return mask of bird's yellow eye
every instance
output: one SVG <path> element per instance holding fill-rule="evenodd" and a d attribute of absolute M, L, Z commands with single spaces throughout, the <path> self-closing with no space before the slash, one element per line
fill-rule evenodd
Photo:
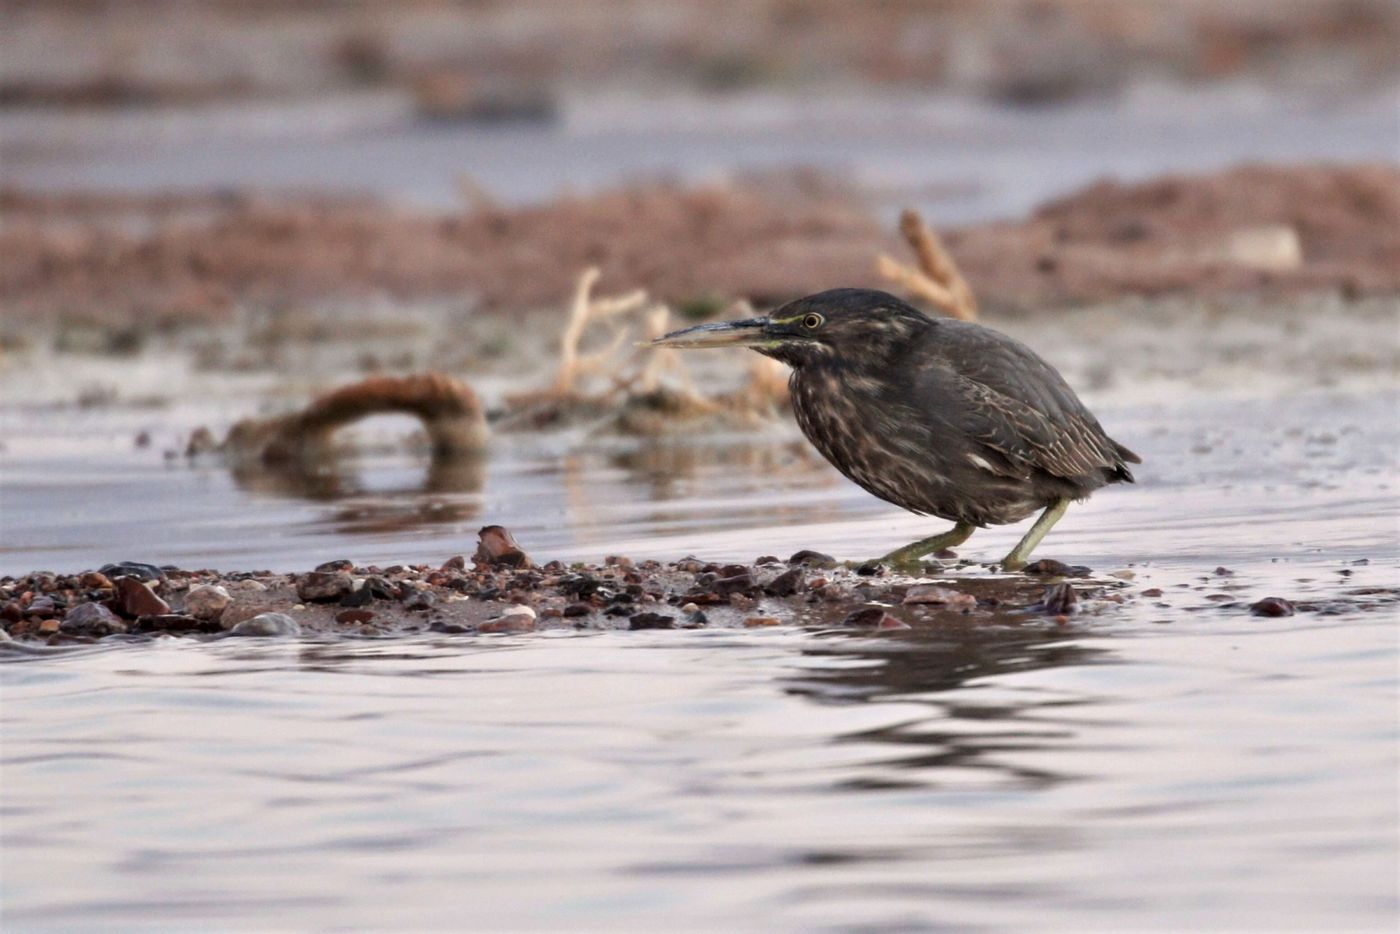
<path fill-rule="evenodd" d="M 824 322 L 824 318 L 818 314 L 813 313 L 805 316 L 802 321 L 803 327 L 810 330 L 814 330 L 820 327 Z"/>

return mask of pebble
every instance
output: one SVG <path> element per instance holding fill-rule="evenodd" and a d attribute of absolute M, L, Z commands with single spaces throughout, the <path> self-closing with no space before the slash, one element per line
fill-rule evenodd
<path fill-rule="evenodd" d="M 375 615 L 373 611 L 358 609 L 347 609 L 340 612 L 335 615 L 336 622 L 344 624 L 356 623 L 361 624 L 371 621 Z"/>
<path fill-rule="evenodd" d="M 32 617 L 48 617 L 56 614 L 58 610 L 55 600 L 47 595 L 41 595 L 33 599 L 24 610 L 24 615 Z"/>
<path fill-rule="evenodd" d="M 751 591 L 754 587 L 754 581 L 751 575 L 746 570 L 731 576 L 722 577 L 714 581 L 710 586 L 713 592 L 724 596 Z"/>
<path fill-rule="evenodd" d="M 862 628 L 905 629 L 912 628 L 906 623 L 887 613 L 885 609 L 880 607 L 870 607 L 850 613 L 842 622 L 842 626 Z"/>
<path fill-rule="evenodd" d="M 354 567 L 353 562 L 347 559 L 336 559 L 330 561 L 324 562 L 313 569 L 314 572 L 348 572 L 352 571 Z"/>
<path fill-rule="evenodd" d="M 308 602 L 328 602 L 337 600 L 351 589 L 351 578 L 349 574 L 341 572 L 313 571 L 301 577 L 297 582 L 296 591 L 299 599 Z"/>
<path fill-rule="evenodd" d="M 755 628 L 776 626 L 781 625 L 781 621 L 775 617 L 763 616 L 753 616 L 745 619 L 743 625 L 748 628 Z"/>
<path fill-rule="evenodd" d="M 140 621 L 140 630 L 145 631 L 154 631 L 178 633 L 193 631 L 217 631 L 217 624 L 212 621 L 203 621 L 187 614 L 166 614 L 164 615 L 142 617 Z"/>
<path fill-rule="evenodd" d="M 1092 573 L 1092 569 L 1086 566 L 1072 566 L 1054 559 L 1041 559 L 1027 565 L 1023 570 L 1027 574 L 1040 576 L 1089 577 Z"/>
<path fill-rule="evenodd" d="M 699 605 L 693 602 L 688 602 L 680 607 L 681 612 L 687 615 L 691 615 L 700 612 L 700 608 Z"/>
<path fill-rule="evenodd" d="M 169 614 L 171 610 L 170 605 L 151 590 L 150 586 L 134 576 L 116 577 L 113 582 L 116 592 L 117 598 L 121 603 L 123 612 L 130 617 L 157 616 Z"/>
<path fill-rule="evenodd" d="M 201 584 L 193 587 L 187 592 L 185 599 L 185 612 L 197 619 L 206 620 L 217 620 L 232 602 L 232 597 L 224 587 L 217 585 Z"/>
<path fill-rule="evenodd" d="M 1294 605 L 1288 600 L 1277 597 L 1268 597 L 1258 601 L 1250 606 L 1250 610 L 1253 615 L 1264 617 L 1285 617 L 1294 615 L 1295 611 Z"/>
<path fill-rule="evenodd" d="M 45 619 L 39 622 L 37 632 L 42 635 L 50 635 L 55 634 L 60 631 L 61 624 L 59 620 L 50 618 L 51 619 Z"/>
<path fill-rule="evenodd" d="M 1047 586 L 1041 602 L 1042 609 L 1046 614 L 1055 615 L 1073 615 L 1079 611 L 1079 604 L 1078 595 L 1071 584 L 1064 582 Z"/>
<path fill-rule="evenodd" d="M 264 612 L 238 623 L 229 632 L 230 636 L 247 637 L 270 637 L 299 635 L 301 630 L 296 620 L 285 614 L 273 612 Z"/>
<path fill-rule="evenodd" d="M 772 596 L 785 597 L 790 596 L 801 591 L 804 585 L 804 575 L 801 567 L 793 567 L 776 577 L 765 586 L 764 591 Z"/>
<path fill-rule="evenodd" d="M 221 615 L 219 621 L 221 627 L 226 630 L 231 629 L 239 623 L 267 611 L 265 606 L 258 606 L 234 604 L 227 608 Z"/>
<path fill-rule="evenodd" d="M 970 594 L 960 592 L 951 588 L 929 584 L 911 586 L 901 602 L 907 605 L 930 604 L 963 607 L 975 605 L 977 600 Z"/>
<path fill-rule="evenodd" d="M 500 525 L 484 526 L 479 532 L 479 544 L 473 560 L 478 565 L 486 567 L 501 567 L 526 568 L 532 567 L 530 560 L 516 542 L 510 532 Z"/>
<path fill-rule="evenodd" d="M 102 603 L 85 603 L 70 609 L 65 616 L 60 626 L 62 632 L 72 634 L 96 636 L 127 632 L 127 625 Z"/>
<path fill-rule="evenodd" d="M 118 562 L 105 565 L 99 569 L 99 573 L 111 579 L 121 576 L 130 576 L 145 581 L 157 581 L 166 579 L 166 573 L 160 568 L 154 565 L 138 562 Z"/>
<path fill-rule="evenodd" d="M 437 602 L 437 596 L 430 591 L 420 590 L 409 595 L 404 601 L 403 605 L 406 610 L 413 611 L 425 611 L 433 607 Z"/>
<path fill-rule="evenodd" d="M 257 592 L 267 592 L 268 586 L 259 581 L 251 579 L 244 579 L 246 580 L 234 581 L 227 583 L 227 588 L 234 591 Z"/>
<path fill-rule="evenodd" d="M 834 557 L 820 552 L 804 549 L 795 553 L 789 558 L 787 563 L 791 565 L 800 565 L 827 569 L 836 567 L 837 563 Z"/>
<path fill-rule="evenodd" d="M 537 625 L 536 616 L 532 613 L 528 615 L 518 613 L 503 616 L 485 621 L 478 627 L 478 631 L 484 633 L 506 633 L 535 631 Z"/>
<path fill-rule="evenodd" d="M 106 575 L 96 571 L 88 571 L 81 575 L 79 582 L 81 588 L 89 590 L 97 589 L 104 590 L 109 590 L 113 589 L 113 585 L 110 579 Z"/>
<path fill-rule="evenodd" d="M 629 617 L 629 630 L 670 629 L 675 628 L 675 621 L 673 617 L 667 615 L 655 613 L 642 613 Z"/>

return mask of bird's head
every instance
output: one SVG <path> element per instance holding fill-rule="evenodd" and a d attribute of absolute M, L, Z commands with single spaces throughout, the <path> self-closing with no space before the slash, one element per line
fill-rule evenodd
<path fill-rule="evenodd" d="M 926 315 L 894 296 L 878 290 L 843 288 L 817 293 L 785 304 L 764 317 L 721 323 L 705 324 L 673 332 L 651 342 L 654 346 L 687 349 L 728 346 L 748 347 L 795 367 L 827 362 L 856 366 L 878 366 L 889 360 L 916 333 L 934 323 Z"/>

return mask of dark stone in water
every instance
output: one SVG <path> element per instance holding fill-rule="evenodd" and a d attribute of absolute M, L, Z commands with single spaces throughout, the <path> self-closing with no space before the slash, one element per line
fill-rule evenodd
<path fill-rule="evenodd" d="M 793 567 L 776 577 L 765 586 L 765 592 L 771 595 L 781 597 L 788 597 L 800 591 L 804 585 L 804 575 L 801 567 Z"/>
<path fill-rule="evenodd" d="M 475 632 L 474 630 L 461 624 L 440 622 L 434 622 L 429 625 L 429 631 L 450 634 L 463 634 Z"/>
<path fill-rule="evenodd" d="M 675 618 L 662 614 L 654 613 L 642 613 L 629 617 L 629 630 L 670 629 L 675 628 Z"/>
<path fill-rule="evenodd" d="M 362 624 L 371 621 L 375 615 L 372 611 L 360 609 L 347 609 L 336 614 L 335 619 L 337 623 L 346 624 Z"/>
<path fill-rule="evenodd" d="M 870 607 L 850 613 L 843 621 L 842 626 L 860 628 L 901 629 L 908 629 L 913 627 L 890 614 L 880 607 Z"/>
<path fill-rule="evenodd" d="M 1025 566 L 1024 573 L 1039 576 L 1052 576 L 1082 578 L 1089 577 L 1092 573 L 1092 569 L 1086 566 L 1072 566 L 1054 559 L 1040 559 Z"/>
<path fill-rule="evenodd" d="M 63 633 L 72 635 L 95 636 L 103 636 L 115 633 L 123 633 L 127 631 L 127 625 L 102 603 L 85 603 L 69 610 L 62 621 L 60 628 Z"/>
<path fill-rule="evenodd" d="M 592 608 L 590 605 L 582 603 L 575 603 L 565 607 L 561 613 L 565 618 L 581 617 L 591 614 Z"/>
<path fill-rule="evenodd" d="M 165 632 L 178 633 L 198 631 L 203 632 L 218 632 L 222 630 L 217 620 L 201 620 L 187 614 L 161 614 L 163 615 L 144 616 L 137 620 L 137 627 L 144 632 Z"/>
<path fill-rule="evenodd" d="M 815 551 L 803 549 L 795 553 L 789 558 L 787 563 L 791 565 L 800 565 L 827 569 L 836 567 L 837 563 L 833 556 Z"/>
<path fill-rule="evenodd" d="M 862 576 L 877 576 L 883 573 L 884 569 L 884 565 L 878 560 L 871 560 L 862 564 L 855 569 L 856 574 Z"/>
<path fill-rule="evenodd" d="M 1295 611 L 1294 605 L 1288 600 L 1277 597 L 1268 597 L 1258 601 L 1250 606 L 1251 613 L 1256 616 L 1267 617 L 1286 617 L 1294 615 Z"/>
<path fill-rule="evenodd" d="M 1071 615 L 1077 613 L 1079 609 L 1078 595 L 1071 584 L 1064 582 L 1047 586 L 1040 604 L 1044 612 L 1051 615 Z"/>
<path fill-rule="evenodd" d="M 334 572 L 341 571 L 348 572 L 354 569 L 353 563 L 347 559 L 337 559 L 324 562 L 314 569 L 315 572 Z"/>
<path fill-rule="evenodd" d="M 161 568 L 151 564 L 124 561 L 105 565 L 98 569 L 100 573 L 111 579 L 121 576 L 131 576 L 143 581 L 158 581 L 166 579 L 166 574 Z"/>

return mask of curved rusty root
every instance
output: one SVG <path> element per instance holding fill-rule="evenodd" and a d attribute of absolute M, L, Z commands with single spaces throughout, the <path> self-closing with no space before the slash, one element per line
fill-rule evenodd
<path fill-rule="evenodd" d="M 946 315 L 964 320 L 976 320 L 978 311 L 974 293 L 941 240 L 916 210 L 906 209 L 901 213 L 900 232 L 915 254 L 917 265 L 911 266 L 884 255 L 877 256 L 877 269 L 880 275 L 942 310 Z"/>
<path fill-rule="evenodd" d="M 312 401 L 303 411 L 270 419 L 244 420 L 234 425 L 225 441 L 225 450 L 242 457 L 255 457 L 267 463 L 281 463 L 325 457 L 331 452 L 334 433 L 343 427 L 367 417 L 384 414 L 408 414 L 421 420 L 431 439 L 433 458 L 450 458 L 482 452 L 487 441 L 487 429 L 483 409 L 469 386 L 442 374 L 428 373 L 403 377 L 377 376 L 332 391 Z"/>

